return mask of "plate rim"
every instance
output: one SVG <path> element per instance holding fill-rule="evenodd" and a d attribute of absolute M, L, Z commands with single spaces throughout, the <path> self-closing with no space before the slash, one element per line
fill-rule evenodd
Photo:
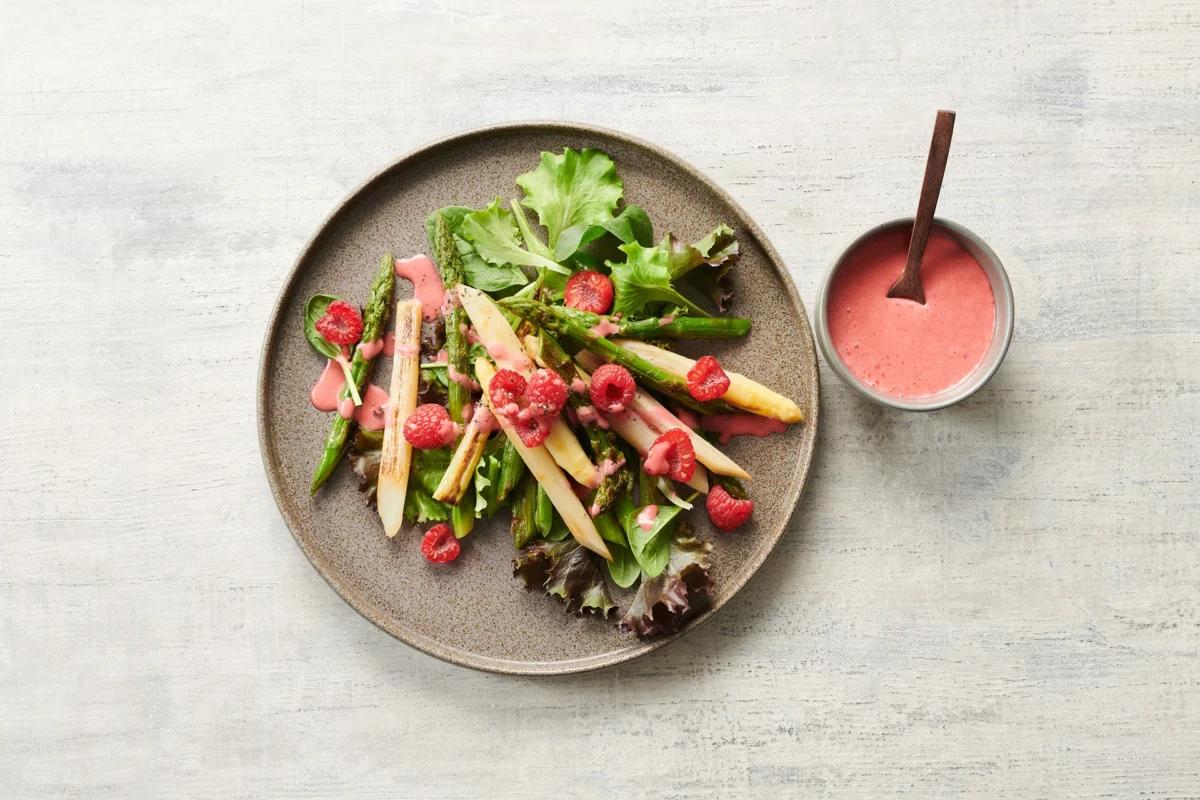
<path fill-rule="evenodd" d="M 273 305 L 260 348 L 256 393 L 256 420 L 260 456 L 275 505 L 297 546 L 329 587 L 351 608 L 389 636 L 414 649 L 448 663 L 489 673 L 525 676 L 571 675 L 608 668 L 640 657 L 671 644 L 707 622 L 750 583 L 777 548 L 793 519 L 806 486 L 819 442 L 820 392 L 819 358 L 810 320 L 794 280 L 784 267 L 781 256 L 754 219 L 728 192 L 689 162 L 658 145 L 621 131 L 588 123 L 550 120 L 530 120 L 491 124 L 444 136 L 412 149 L 380 169 L 349 191 L 327 214 L 303 246 L 284 279 Z M 813 360 L 806 368 L 812 391 L 811 416 L 802 423 L 811 430 L 813 444 L 787 490 L 784 501 L 791 511 L 779 530 L 771 534 L 767 547 L 752 559 L 752 567 L 743 580 L 725 589 L 710 607 L 675 634 L 650 640 L 634 639 L 629 648 L 562 661 L 519 661 L 482 655 L 409 636 L 391 626 L 392 620 L 379 612 L 375 606 L 349 589 L 297 532 L 298 520 L 279 483 L 279 469 L 273 443 L 269 440 L 266 408 L 269 383 L 268 358 L 292 285 L 333 221 L 364 193 L 399 169 L 441 150 L 498 135 L 555 133 L 611 139 L 644 151 L 667 162 L 714 193 L 723 202 L 733 209 L 763 250 L 770 265 L 785 286 L 787 296 L 807 336 Z"/>

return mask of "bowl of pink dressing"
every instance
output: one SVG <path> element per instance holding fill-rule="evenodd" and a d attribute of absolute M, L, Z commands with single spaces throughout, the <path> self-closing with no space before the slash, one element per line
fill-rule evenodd
<path fill-rule="evenodd" d="M 950 406 L 974 394 L 995 374 L 1007 352 L 1013 332 L 1014 302 L 1008 277 L 998 257 L 982 239 L 961 225 L 939 218 L 934 220 L 922 264 L 921 275 L 927 303 L 887 297 L 888 290 L 904 270 L 913 219 L 904 217 L 870 229 L 846 248 L 827 274 L 816 309 L 817 338 L 827 363 L 842 379 L 866 397 L 882 405 L 909 411 L 930 411 Z"/>

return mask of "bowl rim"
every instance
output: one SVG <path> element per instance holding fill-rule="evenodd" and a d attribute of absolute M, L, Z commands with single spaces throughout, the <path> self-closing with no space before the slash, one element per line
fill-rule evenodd
<path fill-rule="evenodd" d="M 933 225 L 947 231 L 970 247 L 995 289 L 998 283 L 1000 291 L 996 294 L 998 327 L 997 334 L 1002 345 L 969 376 L 958 384 L 925 400 L 897 398 L 880 392 L 866 384 L 848 368 L 834 347 L 829 329 L 827 312 L 828 294 L 834 277 L 852 252 L 869 239 L 891 228 L 913 225 L 914 216 L 895 218 L 876 225 L 858 236 L 844 248 L 826 271 L 814 309 L 818 345 L 827 364 L 844 382 L 864 397 L 880 405 L 904 411 L 925 412 L 943 409 L 963 401 L 975 394 L 995 375 L 1006 356 L 1011 344 L 1014 328 L 1015 304 L 1009 276 L 1000 259 L 982 237 L 960 224 L 942 217 L 934 217 Z"/>

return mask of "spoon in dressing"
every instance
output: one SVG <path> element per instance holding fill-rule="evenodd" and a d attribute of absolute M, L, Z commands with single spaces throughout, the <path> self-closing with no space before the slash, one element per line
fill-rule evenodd
<path fill-rule="evenodd" d="M 887 294 L 888 298 L 902 298 L 925 305 L 925 295 L 920 276 L 921 265 L 940 192 L 948 157 L 955 119 L 955 111 L 938 110 L 917 210 L 910 239 L 905 268 L 899 279 L 892 285 Z"/>

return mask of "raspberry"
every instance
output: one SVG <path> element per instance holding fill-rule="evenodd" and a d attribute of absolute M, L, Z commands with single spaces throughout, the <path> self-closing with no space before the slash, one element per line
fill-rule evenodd
<path fill-rule="evenodd" d="M 753 512 L 754 505 L 753 501 L 747 498 L 735 498 L 723 485 L 717 484 L 711 487 L 706 500 L 706 507 L 710 519 L 717 528 L 726 532 L 735 530 L 747 521 Z"/>
<path fill-rule="evenodd" d="M 595 371 L 591 379 L 590 394 L 593 404 L 603 411 L 617 413 L 623 411 L 633 399 L 636 389 L 636 385 L 634 379 L 627 369 L 619 365 L 611 364 L 604 364 Z"/>
<path fill-rule="evenodd" d="M 598 314 L 606 313 L 610 309 L 614 296 L 613 282 L 601 272 L 586 270 L 576 273 L 569 278 L 564 287 L 564 304 L 570 307 Z"/>
<path fill-rule="evenodd" d="M 561 410 L 566 402 L 567 396 L 567 385 L 557 373 L 548 369 L 537 369 L 529 379 L 527 389 L 530 407 L 538 414 L 556 416 Z"/>
<path fill-rule="evenodd" d="M 729 390 L 730 380 L 715 357 L 707 355 L 701 357 L 687 373 L 687 384 L 689 393 L 697 400 L 702 401 L 714 400 L 721 397 Z"/>
<path fill-rule="evenodd" d="M 352 345 L 360 338 L 363 328 L 363 321 L 360 313 L 357 308 L 344 301 L 339 300 L 329 304 L 323 316 L 316 321 L 315 326 L 318 333 L 329 342 L 338 346 Z"/>
<path fill-rule="evenodd" d="M 404 422 L 403 430 L 405 439 L 414 447 L 420 449 L 430 449 L 444 446 L 452 440 L 455 434 L 455 427 L 448 414 L 446 408 L 438 404 L 430 403 L 417 407 Z"/>
<path fill-rule="evenodd" d="M 421 543 L 421 551 L 423 556 L 432 563 L 446 563 L 454 560 L 461 554 L 461 546 L 449 525 L 445 523 L 440 523 L 433 526 L 424 536 Z"/>
<path fill-rule="evenodd" d="M 552 424 L 550 417 L 527 413 L 528 409 L 519 414 L 512 416 L 510 420 L 523 444 L 528 448 L 534 448 L 543 444 L 549 436 Z"/>
<path fill-rule="evenodd" d="M 691 480 L 695 473 L 696 465 L 695 451 L 689 434 L 682 429 L 677 428 L 666 431 L 657 438 L 643 461 L 643 470 L 649 475 L 666 475 L 674 480 L 684 482 Z"/>
<path fill-rule="evenodd" d="M 488 387 L 488 393 L 492 406 L 499 413 L 505 413 L 501 410 L 512 405 L 520 406 L 525 397 L 527 390 L 527 383 L 524 377 L 512 369 L 501 369 L 492 377 Z"/>

